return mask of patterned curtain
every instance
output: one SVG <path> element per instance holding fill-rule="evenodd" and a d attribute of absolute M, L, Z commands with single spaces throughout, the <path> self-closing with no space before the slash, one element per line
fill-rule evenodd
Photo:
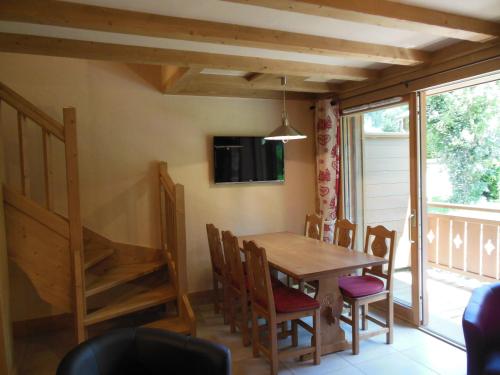
<path fill-rule="evenodd" d="M 316 151 L 317 189 L 317 195 L 319 214 L 328 221 L 324 229 L 324 241 L 331 243 L 333 240 L 333 225 L 337 215 L 339 191 L 340 157 L 340 117 L 338 105 L 332 105 L 332 99 L 318 100 L 315 107 Z"/>

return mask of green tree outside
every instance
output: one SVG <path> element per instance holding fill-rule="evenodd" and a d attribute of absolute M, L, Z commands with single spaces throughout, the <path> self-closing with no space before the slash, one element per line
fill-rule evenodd
<path fill-rule="evenodd" d="M 489 201 L 499 201 L 500 171 L 500 80 L 494 82 L 478 85 L 431 96 L 427 100 L 427 158 L 435 159 L 447 167 L 452 188 L 452 194 L 448 199 L 449 203 L 472 204 L 476 203 L 483 197 Z"/>

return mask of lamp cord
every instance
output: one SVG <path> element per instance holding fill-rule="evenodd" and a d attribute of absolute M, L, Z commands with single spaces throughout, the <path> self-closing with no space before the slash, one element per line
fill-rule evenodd
<path fill-rule="evenodd" d="M 284 76 L 282 77 L 283 95 L 283 115 L 286 116 L 286 82 L 287 84 L 286 76 Z"/>

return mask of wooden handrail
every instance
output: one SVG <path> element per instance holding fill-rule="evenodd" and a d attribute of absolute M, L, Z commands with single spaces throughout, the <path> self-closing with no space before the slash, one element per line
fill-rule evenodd
<path fill-rule="evenodd" d="M 54 119 L 27 100 L 2 83 L 0 81 L 0 99 L 6 102 L 24 115 L 28 117 L 40 126 L 64 142 L 64 126 L 59 122 Z"/>
<path fill-rule="evenodd" d="M 485 218 L 473 217 L 463 215 L 463 216 L 455 214 L 441 213 L 431 212 L 427 214 L 430 217 L 444 217 L 452 220 L 459 221 L 464 221 L 477 223 L 481 224 L 482 223 L 495 225 L 499 223 L 499 220 L 489 219 Z"/>
<path fill-rule="evenodd" d="M 482 207 L 460 204 L 443 203 L 439 202 L 428 202 L 427 205 L 431 207 L 444 208 L 454 209 L 461 210 L 465 210 L 478 211 L 489 212 L 500 213 L 500 209 L 496 208 L 486 207 Z"/>

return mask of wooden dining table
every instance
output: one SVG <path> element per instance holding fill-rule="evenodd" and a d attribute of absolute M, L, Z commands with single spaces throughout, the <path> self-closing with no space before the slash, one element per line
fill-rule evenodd
<path fill-rule="evenodd" d="M 339 323 L 343 307 L 343 299 L 338 284 L 338 276 L 349 274 L 360 268 L 381 265 L 387 263 L 386 259 L 356 251 L 303 236 L 286 232 L 249 235 L 238 237 L 240 247 L 243 248 L 243 241 L 253 241 L 259 246 L 265 248 L 269 264 L 274 268 L 300 281 L 319 280 L 317 299 L 320 304 L 321 313 L 320 326 L 322 355 L 344 350 L 348 347 L 344 332 Z"/>

